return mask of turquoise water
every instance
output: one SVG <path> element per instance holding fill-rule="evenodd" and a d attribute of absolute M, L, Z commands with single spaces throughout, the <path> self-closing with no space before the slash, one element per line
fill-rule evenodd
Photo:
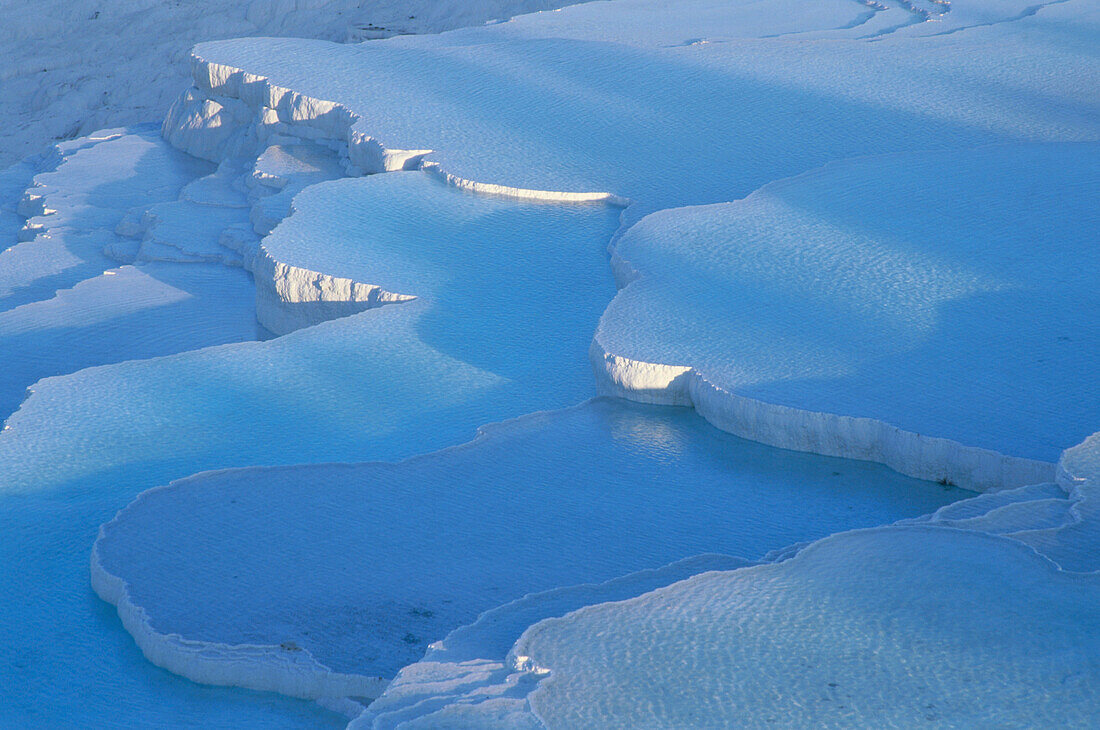
<path fill-rule="evenodd" d="M 586 349 L 601 312 L 614 293 L 605 247 L 618 222 L 619 209 L 600 205 L 570 206 L 475 198 L 418 174 L 380 176 L 317 186 L 315 206 L 302 208 L 283 232 L 303 256 L 343 266 L 341 255 L 368 248 L 384 266 L 353 272 L 370 282 L 405 288 L 420 298 L 310 327 L 273 340 L 226 345 L 150 360 L 108 365 L 41 382 L 0 434 L 0 508 L 2 512 L 0 578 L 10 588 L 0 599 L 0 613 L 12 630 L 0 680 L 13 696 L 1 706 L 1 724 L 23 726 L 209 727 L 339 725 L 342 719 L 308 704 L 262 694 L 201 687 L 170 675 L 145 662 L 111 611 L 89 592 L 86 561 L 98 527 L 143 490 L 202 471 L 237 466 L 394 460 L 468 441 L 483 424 L 583 402 L 594 390 Z M 728 439 L 685 410 L 637 416 L 633 406 L 619 406 L 625 416 L 598 416 L 603 404 L 591 423 L 541 437 L 536 430 L 518 444 L 467 467 L 489 493 L 522 478 L 521 466 L 581 483 L 613 449 L 622 463 L 600 475 L 618 488 L 635 483 L 655 491 L 678 470 L 682 490 L 696 489 L 678 523 L 688 528 L 704 514 L 714 536 L 723 512 L 741 497 L 723 491 L 731 468 L 756 475 L 739 483 L 745 497 L 754 492 L 751 515 L 779 515 L 798 508 L 816 520 L 820 505 L 802 498 L 803 457 L 768 449 L 730 462 Z M 846 468 L 819 467 L 808 488 L 828 503 L 829 527 L 787 530 L 788 517 L 760 523 L 768 541 L 712 541 L 685 539 L 651 555 L 646 567 L 705 548 L 757 554 L 764 547 L 824 534 L 837 525 L 875 523 L 920 513 L 959 496 L 870 466 L 865 482 L 846 481 Z M 531 581 L 533 590 L 590 577 L 590 572 L 562 568 Z M 463 604 L 462 612 L 439 611 L 438 618 L 458 622 L 494 602 L 484 593 Z M 790 492 L 761 490 L 759 477 L 789 468 Z M 607 578 L 636 564 L 626 559 L 605 565 L 591 577 Z M 615 525 L 616 498 L 592 503 Z M 598 448 L 584 434 L 619 434 Z M 855 491 L 830 496 L 834 477 Z"/>
<path fill-rule="evenodd" d="M 110 611 L 89 592 L 87 560 L 98 527 L 143 490 L 207 469 L 244 465 L 402 458 L 471 439 L 482 424 L 539 410 L 571 405 L 592 395 L 586 349 L 600 312 L 614 292 L 603 246 L 616 225 L 618 210 L 601 206 L 569 209 L 554 217 L 546 206 L 515 205 L 480 223 L 476 240 L 469 229 L 455 229 L 454 238 L 475 240 L 465 277 L 455 270 L 432 298 L 362 313 L 265 342 L 227 345 L 174 356 L 89 369 L 41 383 L 0 435 L 1 582 L 10 587 L 0 598 L 0 613 L 12 629 L 0 682 L 13 696 L 0 705 L 0 724 L 47 727 L 116 723 L 120 726 L 300 726 L 307 717 L 319 725 L 340 720 L 309 705 L 265 696 L 202 688 L 172 677 L 145 662 Z M 477 311 L 456 304 L 474 302 L 490 271 L 509 280 Z M 561 295 L 553 316 L 536 317 L 527 303 Z M 495 347 L 526 356 L 519 362 L 493 364 L 484 355 Z M 437 262 L 440 270 L 457 265 L 453 256 Z M 481 316 L 488 306 L 499 308 L 498 317 Z M 362 235 L 362 229 L 347 228 L 346 236 Z"/>
<path fill-rule="evenodd" d="M 97 548 L 103 569 L 129 583 L 133 603 L 146 609 L 157 631 L 212 643 L 279 645 L 290 641 L 336 672 L 388 677 L 421 657 L 427 646 L 491 608 L 534 592 L 609 579 L 708 552 L 758 559 L 770 551 L 847 530 L 880 525 L 923 514 L 971 493 L 902 476 L 880 465 L 779 450 L 719 432 L 688 408 L 647 406 L 603 397 L 570 409 L 536 414 L 492 426 L 473 443 L 400 462 L 231 470 L 202 475 L 144 495 L 108 527 Z"/>

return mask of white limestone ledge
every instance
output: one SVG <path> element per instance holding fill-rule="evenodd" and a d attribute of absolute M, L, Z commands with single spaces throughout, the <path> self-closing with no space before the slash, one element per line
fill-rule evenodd
<path fill-rule="evenodd" d="M 378 286 L 318 272 L 276 261 L 262 245 L 253 265 L 256 287 L 256 310 L 259 323 L 278 336 L 331 319 L 347 316 L 382 305 L 413 300 L 414 296 L 386 291 Z"/>
<path fill-rule="evenodd" d="M 274 646 L 258 645 L 232 645 L 184 639 L 177 634 L 167 634 L 157 631 L 145 609 L 133 603 L 128 583 L 104 569 L 97 548 L 93 547 L 90 566 L 92 587 L 101 599 L 115 605 L 125 628 L 133 637 L 146 658 L 155 665 L 199 683 L 275 692 L 288 696 L 319 701 L 326 706 L 338 705 L 350 697 L 372 699 L 380 695 L 389 683 L 388 679 L 335 672 L 316 661 L 307 650 L 289 643 Z M 100 539 L 110 527 L 113 521 L 100 528 Z"/>
<path fill-rule="evenodd" d="M 991 450 L 967 446 L 955 441 L 906 431 L 881 420 L 816 412 L 772 404 L 739 395 L 717 386 L 692 367 L 640 362 L 605 352 L 596 337 L 589 352 L 596 376 L 598 392 L 641 402 L 694 407 L 711 425 L 737 436 L 781 448 L 881 463 L 903 474 L 984 492 L 1052 481 L 1055 475 L 1055 464 L 1005 455 Z"/>
<path fill-rule="evenodd" d="M 192 74 L 195 86 L 179 97 L 166 116 L 162 129 L 165 139 L 178 148 L 203 159 L 218 160 L 241 155 L 250 145 L 254 148 L 268 136 L 279 132 L 340 147 L 348 174 L 353 176 L 405 170 L 425 169 L 453 186 L 479 193 L 528 200 L 574 203 L 602 202 L 625 207 L 630 200 L 609 192 L 533 190 L 462 178 L 442 169 L 439 164 L 425 159 L 433 150 L 391 148 L 359 127 L 360 116 L 338 102 L 317 99 L 273 84 L 265 77 L 207 60 L 192 51 Z"/>

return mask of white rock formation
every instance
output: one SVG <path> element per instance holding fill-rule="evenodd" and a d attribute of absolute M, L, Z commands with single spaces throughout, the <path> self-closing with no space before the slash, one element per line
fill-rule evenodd
<path fill-rule="evenodd" d="M 759 557 L 795 542 L 817 539 L 836 531 L 880 524 L 933 510 L 964 493 L 906 478 L 878 465 L 784 452 L 719 433 L 690 411 L 599 399 L 571 409 L 534 415 L 490 427 L 469 444 L 395 464 L 321 465 L 212 472 L 146 492 L 102 529 L 92 559 L 92 586 L 114 605 L 149 660 L 196 681 L 246 687 L 311 698 L 376 697 L 401 667 L 419 660 L 429 644 L 476 620 L 430 651 L 427 662 L 451 665 L 478 660 L 503 665 L 507 650 L 529 624 L 591 603 L 626 598 L 705 570 L 740 568 L 746 560 L 710 556 L 605 587 L 555 591 L 555 587 L 603 581 L 709 552 Z M 424 687 L 404 688 L 399 705 Z"/>

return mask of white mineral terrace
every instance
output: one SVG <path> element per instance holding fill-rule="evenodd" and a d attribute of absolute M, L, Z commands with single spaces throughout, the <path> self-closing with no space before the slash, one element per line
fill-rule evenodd
<path fill-rule="evenodd" d="M 0 726 L 491 728 L 805 726 L 1096 726 L 1100 535 L 1100 100 L 1100 7 L 1087 0 L 821 0 L 607 0 L 554 9 L 555 1 L 253 0 L 240 8 L 209 0 L 179 8 L 143 2 L 120 8 L 64 7 L 32 29 L 21 13 L 0 26 L 15 54 L 0 67 L 12 133 L 0 132 L 0 160 L 64 126 L 76 136 L 0 172 L 0 569 L 7 661 L 0 666 Z M 101 40 L 131 27 L 137 47 L 127 58 L 46 35 L 57 24 Z M 194 46 L 186 87 L 167 38 L 179 22 L 178 43 L 262 33 Z M 97 118 L 129 123 L 139 111 L 163 122 L 93 131 Z"/>

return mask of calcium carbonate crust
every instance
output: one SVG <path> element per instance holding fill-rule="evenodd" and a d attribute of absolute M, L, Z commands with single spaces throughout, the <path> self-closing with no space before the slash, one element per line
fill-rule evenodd
<path fill-rule="evenodd" d="M 693 407 L 712 424 L 735 435 L 777 447 L 877 462 L 910 476 L 947 482 L 984 492 L 1055 480 L 1082 503 L 1089 500 L 1100 479 L 1096 456 L 1100 434 L 1066 452 L 1058 464 L 1018 458 L 940 438 L 905 431 L 880 420 L 816 412 L 771 404 L 720 388 L 691 366 L 635 361 L 606 350 L 596 335 L 589 350 L 599 392 L 644 402 Z M 612 193 L 527 190 L 458 178 L 427 159 L 431 149 L 391 149 L 359 127 L 359 116 L 342 105 L 312 98 L 274 85 L 262 76 L 205 60 L 197 51 L 192 57 L 195 87 L 179 98 L 164 121 L 163 136 L 176 147 L 200 158 L 218 161 L 255 148 L 262 134 L 280 133 L 339 145 L 347 174 L 356 175 L 418 169 L 437 176 L 449 184 L 474 193 L 571 203 L 604 202 L 626 207 L 630 201 Z M 127 583 L 106 571 L 94 549 L 91 558 L 92 584 L 100 598 L 117 606 L 120 619 L 151 662 L 198 682 L 246 687 L 339 704 L 339 698 L 375 698 L 385 689 L 388 679 L 334 673 L 297 646 L 224 645 L 184 640 L 179 635 L 158 633 L 144 609 L 133 602 Z M 252 267 L 257 279 L 257 306 L 262 324 L 278 334 L 376 306 L 414 298 L 374 286 L 276 262 L 262 247 Z M 612 242 L 612 265 L 621 288 L 642 275 L 616 254 Z M 522 657 L 511 657 L 515 669 L 522 670 Z"/>
<path fill-rule="evenodd" d="M 1055 471 L 1054 463 L 1008 456 L 988 449 L 967 446 L 956 441 L 907 431 L 880 420 L 811 411 L 768 403 L 721 388 L 694 367 L 642 362 L 609 353 L 595 336 L 589 353 L 597 379 L 597 392 L 649 403 L 692 406 L 712 425 L 735 435 L 776 447 L 880 463 L 908 476 L 951 484 L 981 492 L 1018 487 L 1053 480 Z"/>
<path fill-rule="evenodd" d="M 782 448 L 881 463 L 905 475 L 982 491 L 1004 489 L 1053 480 L 1056 467 L 1053 463 L 1016 457 L 938 437 L 906 431 L 881 420 L 810 411 L 756 400 L 721 388 L 692 366 L 635 361 L 604 349 L 597 332 L 589 351 L 599 393 L 650 403 L 691 406 L 716 427 L 741 437 Z M 610 192 L 579 192 L 531 190 L 461 179 L 426 158 L 432 149 L 391 149 L 361 128 L 359 115 L 339 103 L 316 99 L 271 83 L 266 77 L 204 59 L 200 46 L 191 54 L 195 87 L 184 94 L 171 109 L 162 127 L 165 138 L 185 152 L 215 161 L 253 145 L 260 134 L 283 133 L 339 146 L 349 175 L 421 169 L 462 190 L 521 199 L 573 203 L 602 202 L 625 207 L 631 202 Z M 286 266 L 261 253 L 257 260 L 257 312 L 262 324 L 278 334 L 331 318 L 410 298 L 378 287 Z M 616 279 L 623 288 L 642 275 L 615 253 L 614 240 L 609 245 Z"/>
<path fill-rule="evenodd" d="M 467 180 L 448 173 L 437 164 L 424 159 L 432 150 L 387 149 L 379 140 L 357 129 L 358 115 L 339 104 L 312 98 L 272 84 L 266 78 L 205 60 L 195 51 L 192 56 L 194 87 L 183 94 L 170 109 L 162 128 L 163 137 L 176 147 L 200 158 L 217 161 L 236 156 L 255 156 L 250 152 L 264 146 L 260 142 L 278 133 L 317 142 L 338 149 L 346 173 L 351 176 L 418 169 L 437 177 L 448 185 L 472 193 L 538 201 L 574 203 L 605 203 L 625 207 L 629 201 L 605 192 L 582 193 L 529 190 Z M 265 328 L 279 335 L 337 317 L 347 316 L 380 305 L 411 300 L 413 296 L 389 291 L 368 282 L 359 282 L 285 264 L 272 257 L 262 246 L 251 267 L 256 278 L 257 318 Z"/>
<path fill-rule="evenodd" d="M 535 190 L 464 179 L 445 170 L 437 163 L 425 159 L 433 149 L 392 149 L 362 129 L 359 116 L 342 104 L 313 98 L 273 84 L 265 77 L 203 58 L 197 47 L 192 53 L 192 73 L 195 87 L 184 94 L 170 109 L 163 126 L 164 136 L 175 146 L 193 155 L 206 159 L 219 160 L 250 136 L 247 124 L 254 121 L 259 125 L 309 139 L 324 139 L 344 144 L 350 174 L 367 174 L 420 169 L 436 175 L 450 185 L 482 194 L 498 195 L 520 199 L 573 203 L 602 202 L 626 207 L 630 201 L 609 192 L 582 192 Z"/>
<path fill-rule="evenodd" d="M 357 282 L 351 279 L 333 276 L 280 262 L 274 259 L 263 245 L 253 263 L 253 272 L 256 284 L 256 304 L 257 318 L 260 324 L 276 335 L 281 335 L 331 319 L 347 316 L 375 307 L 412 300 L 415 296 L 387 291 L 376 285 Z"/>
<path fill-rule="evenodd" d="M 596 335 L 589 350 L 600 392 L 643 402 L 692 406 L 713 425 L 730 433 L 774 446 L 883 463 L 905 474 L 991 491 L 1055 479 L 1075 500 L 1072 512 L 1079 523 L 1086 520 L 1082 510 L 1093 501 L 1099 478 L 1100 433 L 1065 453 L 1057 465 L 1012 457 L 948 440 L 907 432 L 878 420 L 815 412 L 775 405 L 723 390 L 693 367 L 630 360 L 605 349 Z M 358 115 L 341 105 L 308 97 L 241 70 L 208 62 L 194 55 L 196 86 L 177 101 L 165 121 L 162 135 L 179 149 L 218 162 L 236 156 L 250 157 L 265 135 L 280 132 L 333 145 L 342 157 L 346 173 L 352 175 L 416 169 L 438 177 L 451 186 L 478 194 L 569 203 L 601 202 L 626 207 L 630 201 L 613 193 L 528 190 L 459 178 L 428 159 L 431 150 L 389 148 L 360 128 Z M 92 549 L 90 571 L 93 588 L 102 599 L 115 605 L 125 627 L 151 662 L 197 682 L 250 688 L 313 700 L 354 717 L 363 707 L 354 700 L 375 698 L 389 685 L 387 679 L 334 672 L 298 645 L 220 644 L 187 640 L 178 635 L 158 632 L 146 610 L 135 603 L 127 582 L 105 570 L 96 548 Z M 374 307 L 415 298 L 375 286 L 279 262 L 261 247 L 246 265 L 256 276 L 260 322 L 279 334 Z M 641 276 L 628 263 L 613 254 L 612 265 L 621 288 Z M 26 216 L 51 214 L 44 199 L 31 193 L 24 202 Z M 531 670 L 524 657 L 511 655 L 508 666 L 519 672 Z M 31 224 L 21 235 L 33 238 L 38 233 Z"/>
<path fill-rule="evenodd" d="M 319 701 L 327 707 L 354 716 L 362 708 L 349 698 L 372 699 L 380 695 L 389 683 L 389 679 L 335 672 L 318 662 L 307 650 L 292 644 L 274 645 L 233 645 L 187 640 L 176 634 L 165 634 L 157 631 L 145 609 L 133 601 L 127 582 L 103 568 L 98 552 L 98 543 L 114 524 L 113 520 L 101 527 L 90 561 L 91 585 L 101 599 L 116 606 L 120 619 L 147 659 L 154 664 L 198 683 L 246 688 L 255 690 L 276 692 L 287 696 Z M 169 485 L 146 491 L 136 499 L 138 503 L 151 492 L 173 488 Z"/>

